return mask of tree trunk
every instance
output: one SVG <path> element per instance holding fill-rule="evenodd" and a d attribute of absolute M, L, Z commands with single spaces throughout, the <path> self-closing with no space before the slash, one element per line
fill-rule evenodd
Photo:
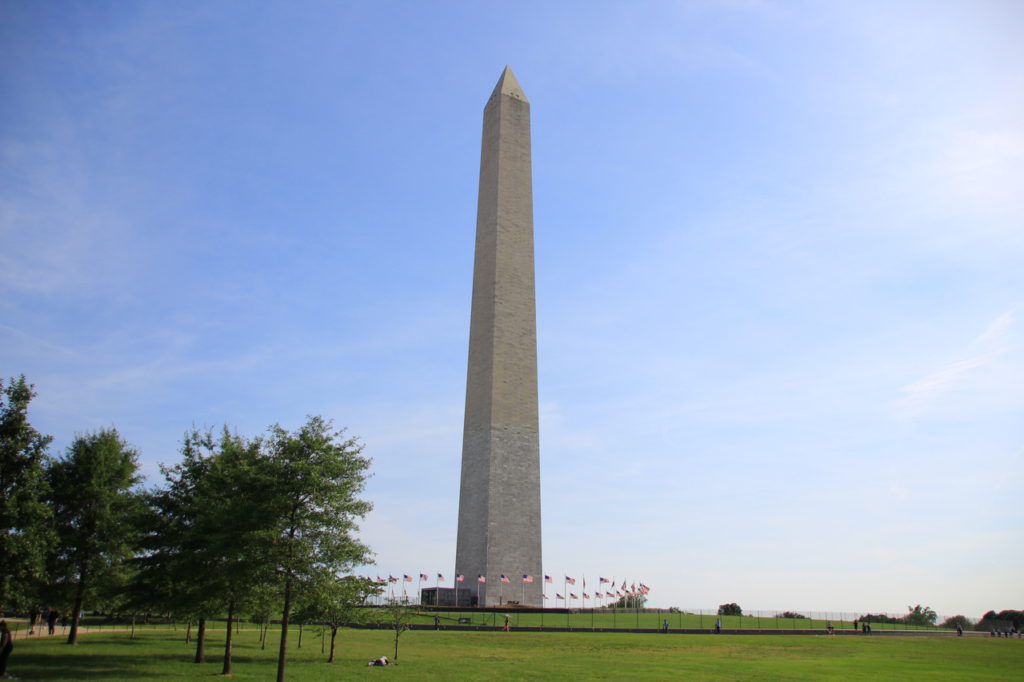
<path fill-rule="evenodd" d="M 84 595 L 86 587 L 86 581 L 88 574 L 88 563 L 84 563 L 80 573 L 79 580 L 76 588 L 71 629 L 68 637 L 67 644 L 76 646 L 81 614 L 84 602 Z"/>
<path fill-rule="evenodd" d="M 186 640 L 186 644 L 191 643 L 191 638 L 192 620 L 190 617 L 187 622 Z"/>
<path fill-rule="evenodd" d="M 130 640 L 134 640 L 135 638 L 135 624 L 136 618 L 135 614 L 132 615 L 131 624 L 131 631 Z"/>
<path fill-rule="evenodd" d="M 235 602 L 231 598 L 228 605 L 227 623 L 225 645 L 222 673 L 223 676 L 230 676 L 232 672 L 232 624 Z"/>
<path fill-rule="evenodd" d="M 203 663 L 205 656 L 205 641 L 206 621 L 205 617 L 200 617 L 198 621 L 197 640 L 197 646 L 194 661 L 196 663 Z"/>
<path fill-rule="evenodd" d="M 301 649 L 303 636 L 304 623 L 300 622 L 299 628 L 299 632 L 297 644 L 297 649 Z"/>
<path fill-rule="evenodd" d="M 332 664 L 335 660 L 335 644 L 337 631 L 337 627 L 332 626 L 331 630 L 330 649 L 330 653 L 329 658 L 327 662 Z"/>
<path fill-rule="evenodd" d="M 284 682 L 288 629 L 291 601 L 292 582 L 289 576 L 285 581 L 285 591 L 284 606 L 282 615 L 281 630 L 279 653 L 277 675 L 277 682 Z"/>

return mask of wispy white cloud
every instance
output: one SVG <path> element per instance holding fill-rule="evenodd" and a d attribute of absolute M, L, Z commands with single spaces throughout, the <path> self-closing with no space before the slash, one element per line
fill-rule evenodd
<path fill-rule="evenodd" d="M 1005 338 L 1013 321 L 1014 313 L 1012 310 L 1005 313 L 994 320 L 984 332 L 975 339 L 975 344 L 1001 344 Z"/>
<path fill-rule="evenodd" d="M 897 411 L 907 416 L 917 416 L 927 412 L 946 396 L 953 393 L 973 375 L 992 365 L 1002 355 L 1010 349 L 1005 342 L 1013 320 L 1013 311 L 1008 311 L 991 322 L 983 333 L 976 337 L 969 349 L 973 353 L 968 357 L 947 363 L 916 380 L 903 386 L 900 390 L 904 395 L 897 402 Z"/>

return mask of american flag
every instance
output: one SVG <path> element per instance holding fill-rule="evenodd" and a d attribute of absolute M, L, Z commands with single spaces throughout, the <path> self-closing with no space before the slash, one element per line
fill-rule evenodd
<path fill-rule="evenodd" d="M 428 580 L 428 575 L 426 574 L 421 573 L 419 576 L 420 581 L 424 581 Z"/>
<path fill-rule="evenodd" d="M 599 584 L 609 583 L 609 580 L 602 577 L 599 577 Z"/>
<path fill-rule="evenodd" d="M 480 583 L 486 583 L 486 578 L 483 574 L 478 574 L 477 581 Z"/>
<path fill-rule="evenodd" d="M 463 582 L 464 580 L 464 575 L 460 573 L 456 573 L 455 577 L 455 581 L 458 582 Z"/>
<path fill-rule="evenodd" d="M 564 601 L 564 597 L 561 594 L 557 593 L 556 594 L 556 599 L 563 599 Z"/>
<path fill-rule="evenodd" d="M 545 573 L 544 578 L 544 582 L 547 583 L 552 583 L 553 581 L 550 575 L 546 575 Z"/>
<path fill-rule="evenodd" d="M 444 574 L 438 573 L 437 576 L 437 580 L 440 581 L 444 581 L 445 579 L 443 575 Z"/>
<path fill-rule="evenodd" d="M 572 585 L 575 585 L 576 581 L 575 579 L 568 576 L 565 577 L 565 582 Z"/>
<path fill-rule="evenodd" d="M 590 595 L 588 593 L 584 592 L 583 595 L 583 599 L 590 599 Z"/>
<path fill-rule="evenodd" d="M 542 598 L 545 600 L 549 598 L 545 595 L 547 594 L 542 594 Z"/>
<path fill-rule="evenodd" d="M 572 593 L 570 593 L 570 598 L 575 599 L 579 599 L 579 598 L 576 594 Z"/>
<path fill-rule="evenodd" d="M 649 593 L 650 589 L 650 588 L 642 583 L 641 582 L 640 587 L 641 592 L 645 595 Z"/>
<path fill-rule="evenodd" d="M 408 582 L 412 582 L 412 577 L 406 574 L 403 574 L 403 581 Z"/>
<path fill-rule="evenodd" d="M 531 583 L 534 581 L 533 576 L 529 575 L 523 575 L 522 580 L 523 583 Z"/>
<path fill-rule="evenodd" d="M 625 579 L 621 587 L 621 590 L 625 591 L 627 589 L 627 585 L 625 581 Z"/>
<path fill-rule="evenodd" d="M 500 576 L 500 582 L 505 583 L 510 583 L 510 580 L 506 575 L 502 574 Z"/>
<path fill-rule="evenodd" d="M 393 576 L 391 576 L 389 575 L 388 581 L 391 583 L 397 583 L 398 581 L 398 579 Z"/>

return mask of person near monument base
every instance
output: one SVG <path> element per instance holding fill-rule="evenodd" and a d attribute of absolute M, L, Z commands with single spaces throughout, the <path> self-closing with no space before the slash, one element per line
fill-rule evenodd
<path fill-rule="evenodd" d="M 13 639 L 12 634 L 5 620 L 0 620 L 0 678 L 5 679 L 9 679 L 6 671 L 8 660 L 13 649 Z"/>

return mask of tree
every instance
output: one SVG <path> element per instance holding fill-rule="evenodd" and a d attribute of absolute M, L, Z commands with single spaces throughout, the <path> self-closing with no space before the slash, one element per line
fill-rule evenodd
<path fill-rule="evenodd" d="M 73 617 L 67 644 L 76 644 L 81 610 L 86 599 L 104 596 L 101 587 L 110 587 L 109 578 L 120 570 L 122 562 L 132 555 L 138 543 L 137 521 L 142 509 L 142 500 L 137 488 L 140 478 L 137 473 L 137 452 L 121 439 L 117 431 L 112 428 L 77 437 L 68 449 L 65 456 L 54 462 L 46 473 L 51 489 L 50 501 L 57 530 L 57 545 L 50 560 L 55 584 L 71 594 L 66 598 L 73 603 Z"/>
<path fill-rule="evenodd" d="M 399 655 L 399 639 L 401 634 L 408 629 L 415 610 L 410 606 L 392 598 L 384 607 L 384 616 L 387 626 L 394 631 L 394 662 L 397 663 Z"/>
<path fill-rule="evenodd" d="M 796 612 L 786 611 L 781 613 L 777 613 L 774 618 L 799 619 L 807 619 L 806 615 Z"/>
<path fill-rule="evenodd" d="M 184 610 L 199 617 L 195 661 L 200 664 L 204 659 L 206 616 L 227 613 L 227 621 L 222 674 L 229 675 L 232 670 L 232 621 L 256 591 L 273 578 L 267 558 L 265 533 L 272 520 L 263 503 L 268 485 L 262 473 L 261 439 L 245 439 L 224 427 L 219 436 L 195 430 L 186 433 L 181 447 L 182 461 L 173 467 L 162 467 L 166 485 L 152 493 L 149 500 L 154 513 L 152 525 L 146 541 L 147 552 L 138 559 L 142 581 L 151 594 L 157 594 L 168 610 Z"/>
<path fill-rule="evenodd" d="M 284 601 L 282 612 L 277 681 L 284 682 L 289 620 L 294 592 L 299 585 L 312 583 L 317 575 L 323 573 L 340 575 L 356 564 L 365 562 L 369 556 L 369 549 L 353 537 L 357 520 L 370 511 L 371 505 L 356 496 L 363 490 L 370 461 L 360 455 L 363 447 L 354 439 L 343 439 L 344 431 L 334 431 L 330 422 L 315 415 L 293 434 L 278 426 L 272 427 L 266 442 L 264 480 L 268 483 L 266 505 L 272 516 L 273 525 L 268 536 L 272 558 L 283 589 Z"/>
<path fill-rule="evenodd" d="M 23 374 L 18 380 L 11 379 L 7 386 L 0 379 L 0 555 L 4 567 L 0 575 L 0 605 L 24 608 L 36 599 L 39 585 L 44 581 L 46 556 L 51 548 L 55 538 L 50 526 L 51 512 L 45 501 L 49 491 L 45 476 L 45 468 L 48 462 L 47 449 L 53 438 L 41 434 L 29 424 L 27 414 L 29 402 L 36 396 L 33 385 L 27 384 Z"/>
<path fill-rule="evenodd" d="M 320 574 L 305 589 L 307 599 L 306 606 L 300 614 L 303 620 L 320 622 L 330 630 L 330 648 L 327 662 L 332 664 L 335 660 L 336 639 L 338 630 L 341 626 L 362 620 L 366 610 L 362 606 L 368 594 L 376 594 L 382 589 L 370 580 L 351 576 L 340 578 L 327 574 Z"/>
<path fill-rule="evenodd" d="M 972 624 L 969 618 L 963 615 L 957 615 L 946 618 L 938 627 L 945 629 L 956 629 L 958 625 L 965 630 L 969 629 L 972 625 Z"/>
<path fill-rule="evenodd" d="M 616 601 L 607 606 L 607 608 L 629 608 L 636 609 L 643 608 L 646 602 L 646 598 L 643 594 L 637 593 L 632 594 L 628 594 L 621 597 Z"/>
<path fill-rule="evenodd" d="M 742 616 L 742 608 L 736 603 L 720 604 L 717 614 L 721 616 Z"/>
<path fill-rule="evenodd" d="M 1024 611 L 1014 610 L 1003 610 L 997 613 L 993 610 L 984 614 L 982 618 L 975 627 L 975 630 L 980 631 L 1000 630 L 1009 626 L 1015 627 L 1018 631 L 1024 628 Z"/>
<path fill-rule="evenodd" d="M 918 604 L 912 607 L 908 606 L 909 613 L 903 619 L 906 624 L 925 627 L 926 626 L 934 626 L 937 620 L 937 613 L 929 607 Z"/>

